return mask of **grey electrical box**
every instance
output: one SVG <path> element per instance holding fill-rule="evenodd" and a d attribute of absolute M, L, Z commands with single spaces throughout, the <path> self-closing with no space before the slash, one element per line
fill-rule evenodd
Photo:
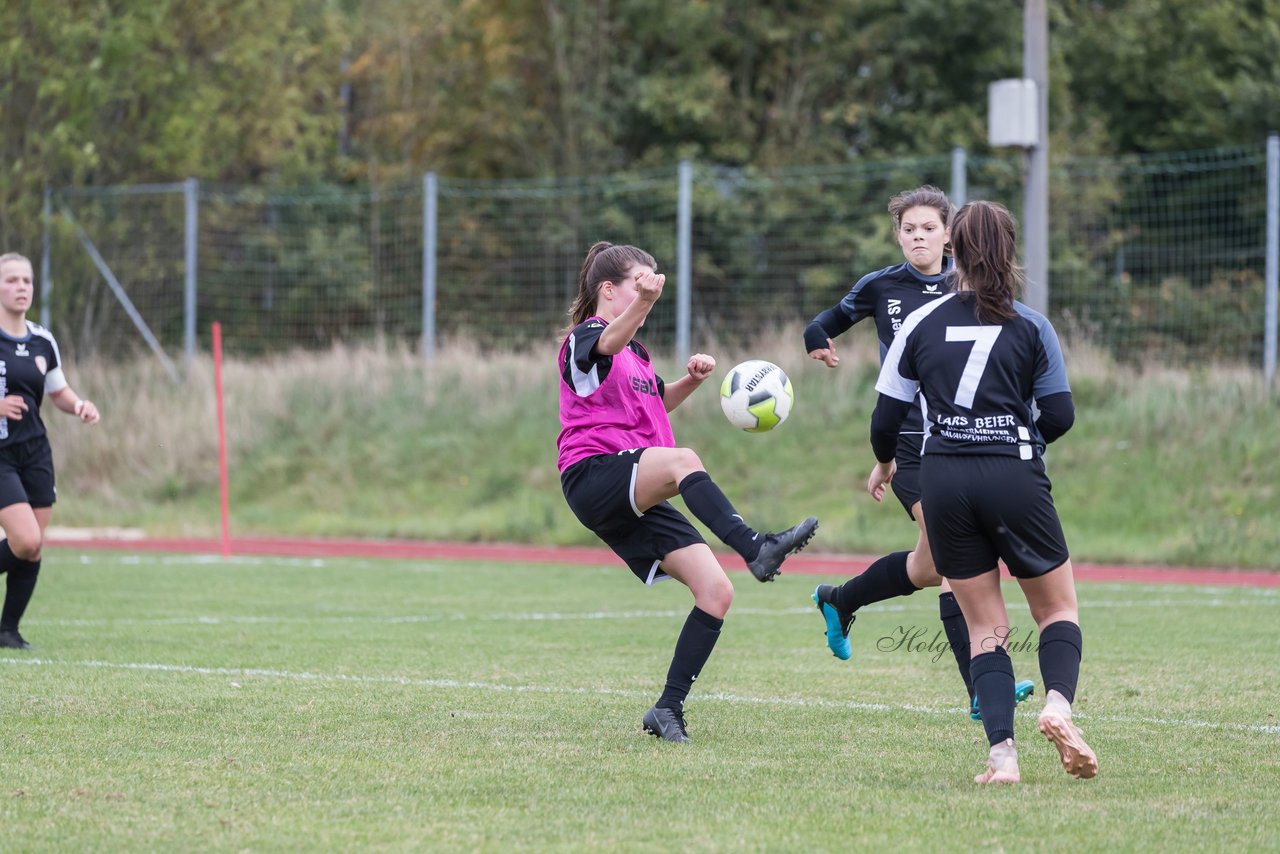
<path fill-rule="evenodd" d="M 989 85 L 988 124 L 988 141 L 993 147 L 1012 146 L 1030 148 L 1039 145 L 1038 95 L 1035 81 L 1030 79 L 1007 79 L 993 82 Z"/>

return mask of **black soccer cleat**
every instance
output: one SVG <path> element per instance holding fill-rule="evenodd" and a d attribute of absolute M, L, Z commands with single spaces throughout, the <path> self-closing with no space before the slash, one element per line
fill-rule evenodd
<path fill-rule="evenodd" d="M 682 711 L 661 707 L 655 705 L 643 717 L 643 729 L 645 733 L 676 743 L 681 743 L 693 741 L 688 735 Z"/>
<path fill-rule="evenodd" d="M 756 558 L 747 563 L 747 567 L 760 582 L 772 581 L 779 573 L 781 564 L 789 556 L 803 549 L 812 538 L 818 526 L 817 517 L 811 516 L 799 524 L 783 532 L 767 534 Z"/>
<path fill-rule="evenodd" d="M 24 650 L 29 650 L 33 647 L 20 635 L 16 629 L 0 631 L 0 647 Z"/>

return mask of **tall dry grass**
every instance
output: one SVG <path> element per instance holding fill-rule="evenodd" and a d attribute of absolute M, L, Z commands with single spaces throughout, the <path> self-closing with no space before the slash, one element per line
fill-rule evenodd
<path fill-rule="evenodd" d="M 235 531 L 584 543 L 593 541 L 564 508 L 555 467 L 557 381 L 554 340 L 535 353 L 491 350 L 468 339 L 447 342 L 429 365 L 406 348 L 384 345 L 229 360 L 224 371 Z M 1121 366 L 1083 340 L 1064 342 L 1077 404 L 1077 426 L 1049 452 L 1056 497 L 1074 553 L 1101 559 L 1267 565 L 1279 551 L 1280 431 L 1275 430 L 1277 401 L 1255 370 L 1220 365 L 1187 370 L 1160 364 Z M 786 328 L 746 341 L 693 344 L 718 358 L 715 378 L 672 415 L 678 444 L 692 446 L 735 503 L 763 529 L 815 511 L 823 517 L 822 549 L 869 552 L 908 547 L 914 536 L 899 507 L 871 503 L 862 489 L 872 461 L 866 434 L 879 358 L 874 336 L 857 329 L 836 342 L 843 362 L 836 371 L 805 357 L 799 328 Z M 153 533 L 214 533 L 217 529 L 218 468 L 212 366 L 207 356 L 188 367 L 183 383 L 174 385 L 154 361 L 68 365 L 72 385 L 100 404 L 104 421 L 91 429 L 45 407 L 59 473 L 59 525 L 137 525 Z M 789 372 L 798 398 L 792 419 L 773 433 L 753 437 L 727 427 L 714 392 L 728 367 L 745 358 L 770 358 Z M 684 371 L 667 354 L 657 353 L 659 374 L 673 380 Z"/>

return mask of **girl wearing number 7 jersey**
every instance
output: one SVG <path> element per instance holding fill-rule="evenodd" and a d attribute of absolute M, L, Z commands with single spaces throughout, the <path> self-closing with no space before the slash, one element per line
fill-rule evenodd
<path fill-rule="evenodd" d="M 863 276 L 837 305 L 817 315 L 804 330 L 805 348 L 809 356 L 834 369 L 840 364 L 833 339 L 865 319 L 874 322 L 882 360 L 907 315 L 949 293 L 952 261 L 947 254 L 954 208 L 943 191 L 929 184 L 895 194 L 887 204 L 896 239 L 906 261 Z M 850 631 L 858 610 L 870 604 L 909 595 L 922 588 L 942 586 L 938 602 L 939 616 L 965 686 L 971 718 L 981 720 L 981 713 L 969 677 L 970 650 L 964 617 L 948 585 L 936 572 L 922 512 L 919 479 L 924 422 L 918 409 L 903 423 L 897 448 L 895 471 L 891 481 L 868 479 L 867 490 L 876 501 L 882 501 L 889 486 L 919 530 L 916 546 L 912 550 L 895 552 L 876 559 L 865 571 L 840 585 L 818 585 L 812 596 L 825 622 L 827 646 L 837 658 L 848 660 L 852 654 Z M 1020 702 L 1034 692 L 1034 681 L 1024 680 L 1015 686 L 1015 699 Z"/>
<path fill-rule="evenodd" d="M 872 420 L 871 441 L 878 464 L 872 477 L 891 478 L 900 425 L 920 393 L 927 416 L 921 475 L 922 501 L 931 550 L 939 573 L 948 580 L 968 624 L 971 654 L 970 672 L 990 746 L 986 769 L 974 778 L 978 783 L 1016 783 L 1020 779 L 1014 729 L 1014 671 L 1005 647 L 1009 625 L 997 563 L 1002 559 L 1022 588 L 1040 633 L 1039 664 L 1047 698 L 1037 726 L 1056 748 L 1064 769 L 1074 777 L 1095 777 L 1099 762 L 1071 718 L 1079 674 L 1082 640 L 1072 567 L 1043 461 L 1044 447 L 1071 428 L 1075 413 L 1057 333 L 1045 317 L 1014 299 L 1024 280 L 1016 261 L 1016 226 L 1006 208 L 990 202 L 972 202 L 958 211 L 950 231 L 956 267 L 953 292 L 910 314 L 886 355 L 876 387 L 880 395 Z"/>

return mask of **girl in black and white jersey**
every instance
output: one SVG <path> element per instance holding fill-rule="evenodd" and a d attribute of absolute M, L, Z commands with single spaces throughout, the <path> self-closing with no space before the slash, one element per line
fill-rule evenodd
<path fill-rule="evenodd" d="M 906 261 L 863 276 L 835 306 L 817 315 L 804 330 L 805 346 L 809 356 L 834 369 L 839 363 L 834 339 L 864 319 L 874 321 L 882 360 L 908 314 L 948 293 L 952 262 L 946 253 L 954 209 L 946 194 L 937 187 L 925 185 L 893 195 L 888 204 L 896 239 Z M 920 410 L 913 410 L 902 427 L 897 448 L 895 472 L 891 480 L 871 476 L 866 487 L 872 498 L 881 502 L 889 486 L 919 530 L 917 544 L 911 551 L 897 551 L 877 559 L 864 572 L 840 585 L 819 585 L 812 595 L 825 621 L 827 645 L 836 657 L 847 660 L 851 655 L 850 629 L 858 610 L 870 604 L 915 593 L 917 589 L 942 585 L 938 613 L 965 686 L 971 716 L 980 721 L 980 711 L 969 677 L 968 631 L 961 610 L 948 586 L 935 569 L 921 506 L 920 474 L 923 422 Z M 1019 702 L 1034 691 L 1034 683 L 1026 679 L 1016 686 L 1015 697 Z"/>
<path fill-rule="evenodd" d="M 64 375 L 56 342 L 47 330 L 25 318 L 33 297 L 33 268 L 28 258 L 15 253 L 0 254 L 0 524 L 6 539 L 0 541 L 0 573 L 7 574 L 6 594 L 0 617 L 0 647 L 31 649 L 18 630 L 19 622 L 31 598 L 39 572 L 43 539 L 56 496 L 52 455 L 39 407 L 46 394 L 55 407 L 78 418 L 87 425 L 99 421 L 97 406 L 73 392 Z"/>
<path fill-rule="evenodd" d="M 1039 663 L 1047 698 L 1038 727 L 1057 748 L 1063 768 L 1074 777 L 1095 777 L 1099 762 L 1072 721 L 1072 704 L 1078 681 L 1082 641 L 1072 567 L 1042 457 L 1046 445 L 1068 431 L 1074 420 L 1074 409 L 1059 341 L 1048 319 L 1014 299 L 1024 280 L 1016 261 L 1016 227 L 1007 210 L 992 202 L 971 202 L 957 213 L 951 231 L 956 272 L 953 291 L 910 314 L 885 358 L 877 385 L 880 396 L 872 421 L 871 440 L 878 464 L 872 477 L 891 478 L 900 425 L 920 393 L 927 413 L 921 483 L 928 538 L 939 573 L 948 579 L 969 627 L 971 657 L 970 672 L 990 746 L 987 768 L 974 779 L 980 783 L 1015 783 L 1020 780 L 1014 736 L 1014 671 L 1006 647 L 1010 624 L 1000 586 L 998 561 L 1002 559 L 1023 590 L 1040 633 Z"/>

